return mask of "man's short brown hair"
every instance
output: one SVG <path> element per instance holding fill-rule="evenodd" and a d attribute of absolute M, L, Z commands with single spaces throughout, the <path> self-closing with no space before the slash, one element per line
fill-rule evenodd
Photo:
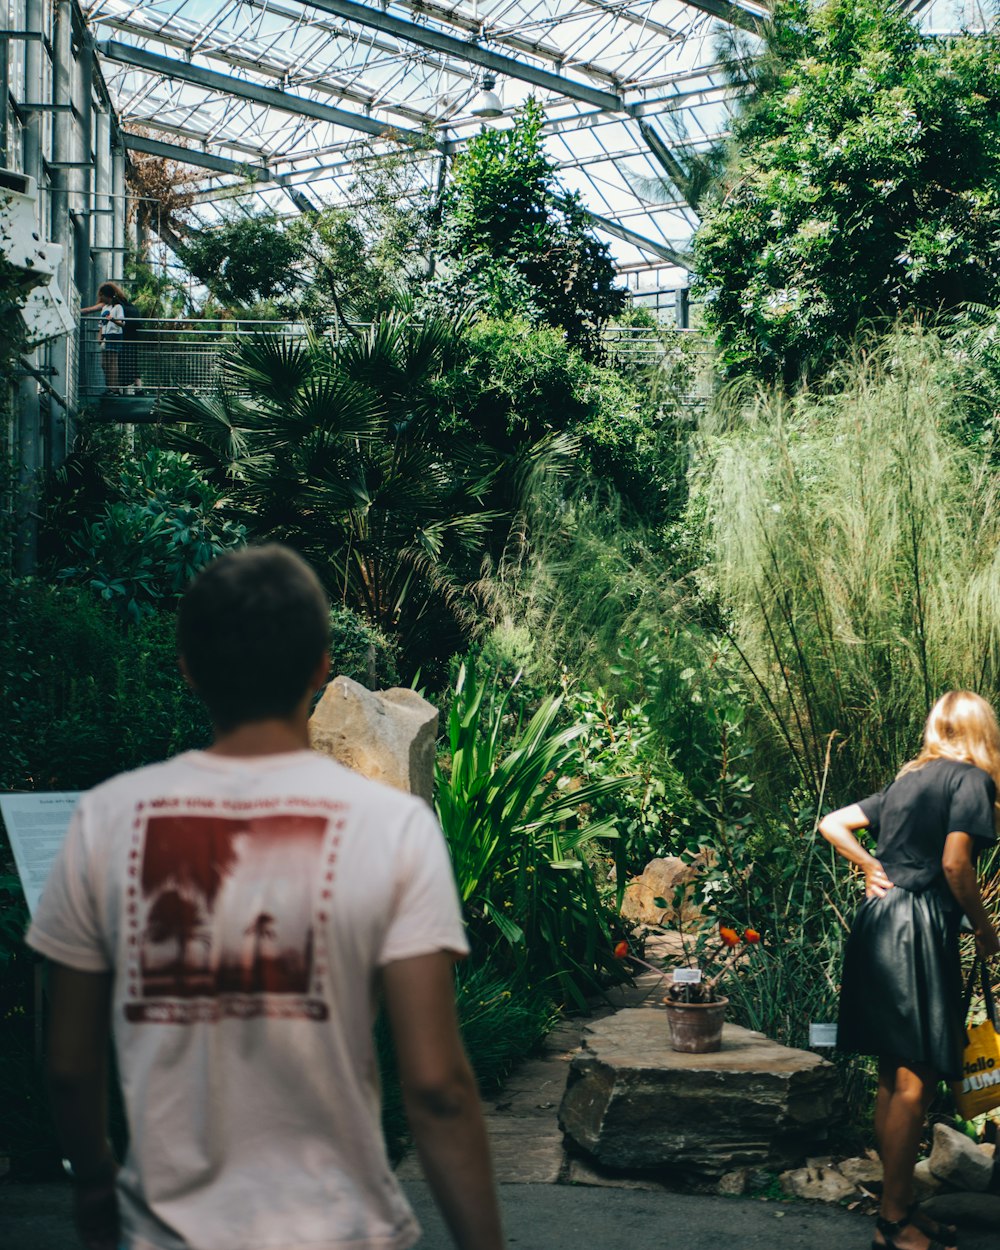
<path fill-rule="evenodd" d="M 329 644 L 329 605 L 321 584 L 310 566 L 291 550 L 275 543 L 223 555 L 195 577 L 181 601 L 178 617 L 178 646 L 193 684 L 205 702 L 216 727 L 224 732 L 251 721 L 290 717 L 306 690 Z"/>

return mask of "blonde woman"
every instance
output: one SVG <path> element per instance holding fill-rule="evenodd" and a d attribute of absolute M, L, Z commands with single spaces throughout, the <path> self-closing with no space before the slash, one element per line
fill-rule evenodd
<path fill-rule="evenodd" d="M 975 693 L 952 690 L 937 701 L 927 718 L 922 750 L 882 792 L 827 815 L 818 826 L 823 836 L 864 874 L 867 896 L 855 919 L 845 950 L 838 1039 L 840 1050 L 879 1056 L 879 1081 L 874 1125 L 884 1169 L 883 1195 L 873 1247 L 900 1250 L 939 1250 L 954 1243 L 955 1230 L 922 1216 L 913 1200 L 913 1173 L 926 1112 L 939 1080 L 961 1076 L 964 1038 L 958 934 L 964 916 L 974 931 L 977 952 L 986 960 L 1000 952 L 997 934 L 983 904 L 975 872 L 979 852 L 995 840 L 994 815 L 1000 769 L 1000 730 L 992 707 Z M 854 835 L 861 828 L 877 836 L 876 855 L 868 853 Z"/>

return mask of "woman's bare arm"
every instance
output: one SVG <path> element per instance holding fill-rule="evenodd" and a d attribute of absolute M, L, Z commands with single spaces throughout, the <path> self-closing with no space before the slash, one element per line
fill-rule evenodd
<path fill-rule="evenodd" d="M 1000 952 L 1000 939 L 985 908 L 979 888 L 975 867 L 974 840 L 968 833 L 955 831 L 947 835 L 942 860 L 942 869 L 949 889 L 973 926 L 977 952 L 982 959 L 991 958 Z"/>
<path fill-rule="evenodd" d="M 865 878 L 866 897 L 882 897 L 893 887 L 879 861 L 866 850 L 854 835 L 854 830 L 868 827 L 869 821 L 859 805 L 853 804 L 828 814 L 820 822 L 818 828 L 823 837 L 832 844 L 838 853 L 861 868 Z"/>

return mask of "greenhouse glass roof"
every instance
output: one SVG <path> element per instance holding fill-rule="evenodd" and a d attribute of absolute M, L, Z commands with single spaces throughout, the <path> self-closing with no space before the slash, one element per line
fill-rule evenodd
<path fill-rule="evenodd" d="M 577 189 L 623 267 L 682 266 L 696 218 L 687 205 L 668 195 L 651 196 L 650 183 L 669 173 L 677 144 L 707 145 L 726 130 L 733 91 L 722 74 L 719 37 L 727 30 L 759 31 L 766 6 L 753 0 L 345 0 L 84 0 L 83 5 L 130 147 L 201 162 L 205 179 L 198 197 L 205 209 L 245 183 L 271 204 L 346 203 L 357 159 L 407 142 L 423 149 L 418 161 L 427 185 L 434 185 L 444 160 L 484 124 L 476 112 L 484 87 L 498 94 L 506 117 L 531 94 L 544 106 L 547 145 L 567 185 Z M 912 0 L 927 27 L 951 28 L 977 20 L 964 0 Z"/>

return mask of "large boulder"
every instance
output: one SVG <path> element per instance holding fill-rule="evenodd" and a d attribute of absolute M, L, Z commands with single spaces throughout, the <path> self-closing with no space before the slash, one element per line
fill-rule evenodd
<path fill-rule="evenodd" d="M 654 1008 L 634 1008 L 586 1026 L 582 1048 L 573 1058 L 560 1111 L 560 1124 L 570 1141 L 605 1167 L 669 1172 L 684 1180 L 714 1180 L 741 1168 L 790 1168 L 819 1152 L 842 1109 L 836 1067 L 811 1052 L 789 1049 L 741 1027 L 725 1024 L 721 1051 L 696 1056 L 671 1051 L 665 1012 Z"/>
<path fill-rule="evenodd" d="M 976 1192 L 985 1192 L 990 1187 L 993 1175 L 994 1163 L 992 1155 L 985 1152 L 967 1136 L 942 1123 L 935 1123 L 932 1150 L 929 1159 L 929 1170 L 939 1180 L 957 1189 Z"/>
<path fill-rule="evenodd" d="M 395 688 L 381 692 L 372 692 L 350 678 L 339 676 L 328 684 L 310 719 L 310 736 L 313 747 L 367 777 L 431 801 L 438 710 L 411 689 Z"/>
<path fill-rule="evenodd" d="M 700 913 L 693 900 L 694 886 L 698 873 L 698 865 L 672 856 L 651 859 L 641 875 L 631 880 L 625 888 L 621 910 L 622 918 L 637 924 L 686 926 L 699 919 Z"/>

